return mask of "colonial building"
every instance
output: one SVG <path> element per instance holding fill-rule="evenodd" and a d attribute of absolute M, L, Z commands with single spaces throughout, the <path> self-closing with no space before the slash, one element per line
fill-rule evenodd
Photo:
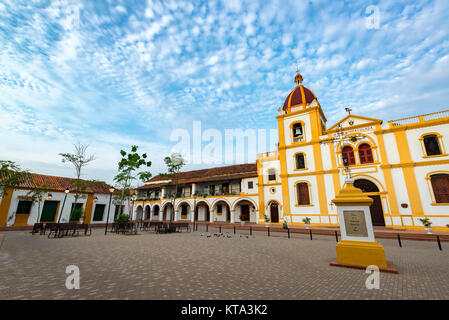
<path fill-rule="evenodd" d="M 9 189 L 3 197 L 0 197 L 0 226 L 21 226 L 32 225 L 37 222 L 69 222 L 71 213 L 75 200 L 75 194 L 69 189 L 75 179 L 37 174 L 31 174 L 27 180 L 18 188 L 14 189 Z M 108 210 L 110 213 L 109 218 L 109 222 L 114 222 L 114 217 L 118 212 L 119 206 L 114 205 L 109 185 L 102 183 L 91 185 L 86 188 L 83 199 L 78 199 L 76 206 L 78 208 L 83 208 L 84 215 L 80 220 L 90 224 L 101 224 L 106 222 Z M 40 207 L 36 201 L 33 202 L 29 192 L 37 188 L 45 190 Z M 126 205 L 121 210 L 126 212 Z"/>
<path fill-rule="evenodd" d="M 203 221 L 214 222 L 234 222 L 247 221 L 256 223 L 259 219 L 258 202 L 259 197 L 257 184 L 258 177 L 256 164 L 243 164 L 230 166 L 184 172 L 178 174 L 176 179 L 160 175 L 153 178 L 144 185 L 137 189 L 137 198 L 135 204 L 135 219 L 170 220 Z M 176 190 L 176 181 L 178 185 L 178 190 Z"/>
<path fill-rule="evenodd" d="M 355 178 L 355 186 L 367 193 L 374 201 L 370 209 L 374 226 L 422 230 L 422 224 L 418 219 L 428 217 L 437 231 L 448 231 L 449 217 L 449 156 L 446 151 L 449 141 L 449 111 L 436 112 L 387 122 L 371 117 L 364 117 L 350 114 L 333 125 L 327 127 L 327 119 L 315 94 L 303 85 L 303 78 L 298 73 L 295 78 L 296 87 L 287 97 L 278 115 L 279 144 L 278 150 L 258 155 L 256 163 L 215 168 L 180 173 L 177 180 L 180 187 L 174 191 L 174 179 L 157 175 L 138 189 L 138 199 L 135 203 L 135 218 L 162 220 L 174 220 L 238 222 L 242 220 L 257 223 L 265 223 L 265 215 L 274 223 L 302 224 L 302 219 L 308 217 L 312 219 L 312 225 L 337 226 L 339 222 L 336 209 L 331 201 L 342 187 L 347 176 Z M 177 191 L 176 201 L 169 195 Z"/>

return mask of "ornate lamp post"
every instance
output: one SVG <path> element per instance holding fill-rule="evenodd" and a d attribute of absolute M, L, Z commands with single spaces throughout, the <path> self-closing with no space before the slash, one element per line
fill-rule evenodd
<path fill-rule="evenodd" d="M 67 196 L 70 191 L 69 188 L 66 188 L 64 192 L 65 192 L 65 196 L 63 202 L 62 208 L 58 218 L 58 223 L 60 223 L 61 216 L 62 216 L 65 203 Z M 52 196 L 50 193 L 49 196 L 50 200 L 52 197 Z M 70 216 L 69 219 L 70 221 Z"/>
<path fill-rule="evenodd" d="M 112 196 L 115 190 L 115 188 L 114 187 L 110 187 L 109 192 L 110 190 L 110 197 L 108 209 L 107 219 L 105 229 L 105 235 L 107 235 L 108 224 L 109 220 L 110 208 L 111 206 Z M 119 211 L 121 209 L 120 207 Z"/>

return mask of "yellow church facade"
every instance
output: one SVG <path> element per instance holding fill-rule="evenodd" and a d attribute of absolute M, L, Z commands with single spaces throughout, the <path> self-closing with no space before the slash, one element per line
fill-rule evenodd
<path fill-rule="evenodd" d="M 316 96 L 307 88 L 302 85 L 302 77 L 298 74 L 295 79 L 296 86 L 286 99 L 278 114 L 279 145 L 276 151 L 259 155 L 257 160 L 260 215 L 259 223 L 263 221 L 264 216 L 278 215 L 280 222 L 286 221 L 294 225 L 301 224 L 305 217 L 311 218 L 311 225 L 335 226 L 339 224 L 336 208 L 332 201 L 344 185 L 345 178 L 349 176 L 355 180 L 354 184 L 374 200 L 370 208 L 373 225 L 412 230 L 423 230 L 423 225 L 418 219 L 427 217 L 431 221 L 435 231 L 449 231 L 449 156 L 446 151 L 449 145 L 449 111 L 437 112 L 383 123 L 380 119 L 364 117 L 350 114 L 334 125 L 326 129 L 326 118 Z"/>

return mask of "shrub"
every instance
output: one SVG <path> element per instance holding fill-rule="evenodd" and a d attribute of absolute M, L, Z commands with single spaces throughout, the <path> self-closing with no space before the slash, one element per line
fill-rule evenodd
<path fill-rule="evenodd" d="M 422 223 L 424 227 L 430 227 L 432 224 L 432 222 L 430 222 L 429 218 L 425 217 L 427 218 L 419 218 L 418 220 Z"/>
<path fill-rule="evenodd" d="M 130 220 L 130 216 L 127 214 L 120 214 L 118 218 L 116 218 L 115 222 L 121 223 L 124 222 L 129 222 Z"/>

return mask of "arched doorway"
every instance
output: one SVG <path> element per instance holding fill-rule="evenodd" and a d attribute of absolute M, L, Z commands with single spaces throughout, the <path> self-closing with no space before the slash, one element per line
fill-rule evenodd
<path fill-rule="evenodd" d="M 186 202 L 182 202 L 184 203 L 179 204 L 177 209 L 178 215 L 179 213 L 179 218 L 183 220 L 188 219 L 189 214 L 190 212 L 190 204 Z"/>
<path fill-rule="evenodd" d="M 274 202 L 270 204 L 270 221 L 273 223 L 278 223 L 279 221 L 279 207 L 277 203 L 275 202 Z"/>
<path fill-rule="evenodd" d="M 194 217 L 195 221 L 206 221 L 206 222 L 210 221 L 210 210 L 208 204 L 205 203 L 205 202 L 201 202 L 197 204 L 195 208 L 195 213 Z"/>
<path fill-rule="evenodd" d="M 236 202 L 233 206 L 233 208 L 235 211 L 236 216 L 235 217 L 235 221 L 239 221 L 256 222 L 256 218 L 255 213 L 256 208 L 255 204 L 251 201 L 247 199 L 241 199 Z"/>
<path fill-rule="evenodd" d="M 150 206 L 146 206 L 145 209 L 145 219 L 149 220 L 151 217 L 151 210 Z"/>
<path fill-rule="evenodd" d="M 171 203 L 167 203 L 169 204 L 166 204 L 163 210 L 163 220 L 174 220 L 174 209 L 172 204 Z"/>
<path fill-rule="evenodd" d="M 361 189 L 365 193 L 369 193 L 368 196 L 374 200 L 370 208 L 371 217 L 373 226 L 385 226 L 384 213 L 383 214 L 382 204 L 380 196 L 378 187 L 372 182 L 366 179 L 358 179 L 354 181 L 354 187 Z"/>
<path fill-rule="evenodd" d="M 143 218 L 143 208 L 142 206 L 138 206 L 136 209 L 136 220 L 142 220 Z"/>
<path fill-rule="evenodd" d="M 224 200 L 219 200 L 214 203 L 212 208 L 215 213 L 217 220 L 217 221 L 222 222 L 227 221 L 225 222 L 230 222 L 231 220 L 231 212 L 229 203 Z"/>
<path fill-rule="evenodd" d="M 159 220 L 159 215 L 160 209 L 159 205 L 155 205 L 154 207 L 153 205 L 153 220 Z"/>

